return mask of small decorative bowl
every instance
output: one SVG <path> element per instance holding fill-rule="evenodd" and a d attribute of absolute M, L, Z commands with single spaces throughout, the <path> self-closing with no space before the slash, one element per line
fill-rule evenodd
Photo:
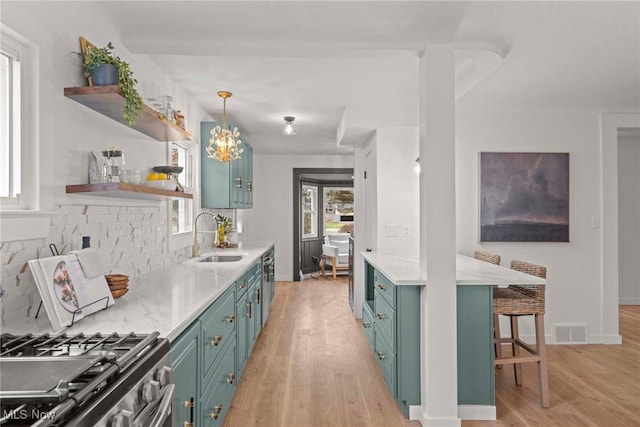
<path fill-rule="evenodd" d="M 176 189 L 176 181 L 172 180 L 149 180 L 151 181 L 146 181 L 146 185 L 154 188 L 166 190 L 173 191 Z"/>

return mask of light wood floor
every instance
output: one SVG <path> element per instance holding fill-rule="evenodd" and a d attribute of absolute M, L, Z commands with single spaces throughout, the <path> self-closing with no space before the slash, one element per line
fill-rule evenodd
<path fill-rule="evenodd" d="M 278 282 L 269 320 L 257 341 L 225 420 L 225 427 L 261 426 L 270 427 L 342 426 L 347 427 L 419 427 L 419 422 L 405 420 L 389 393 L 358 321 L 353 319 L 347 301 L 347 284 L 345 278 L 329 279 L 307 279 L 302 282 Z M 620 330 L 623 337 L 623 346 L 590 345 L 548 346 L 551 409 L 542 409 L 539 405 L 535 365 L 524 364 L 524 387 L 515 386 L 511 369 L 507 366 L 496 373 L 497 422 L 462 422 L 463 427 L 506 426 L 549 426 L 640 427 L 640 306 L 621 306 L 620 311 Z"/>

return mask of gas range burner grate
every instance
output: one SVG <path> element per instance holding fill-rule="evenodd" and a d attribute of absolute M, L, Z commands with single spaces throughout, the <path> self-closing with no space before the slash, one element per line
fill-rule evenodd
<path fill-rule="evenodd" d="M 98 334 L 90 335 L 81 334 L 73 335 L 62 334 L 53 336 L 47 334 L 35 336 L 31 334 L 19 336 L 4 333 L 0 337 L 0 368 L 3 379 L 0 389 L 0 398 L 2 409 L 0 424 L 4 424 L 8 420 L 16 420 L 16 415 L 25 413 L 27 407 L 53 414 L 57 418 L 69 413 L 97 395 L 115 379 L 120 377 L 136 364 L 151 349 L 156 345 L 159 333 L 155 332 L 147 335 L 137 335 L 133 333 L 122 335 L 116 333 L 109 335 Z"/>

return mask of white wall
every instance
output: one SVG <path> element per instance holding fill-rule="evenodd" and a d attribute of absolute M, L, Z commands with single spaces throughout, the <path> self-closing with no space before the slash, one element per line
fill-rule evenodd
<path fill-rule="evenodd" d="M 640 263 L 640 137 L 619 137 L 618 144 L 618 168 L 619 242 L 619 298 L 620 304 L 640 304 L 640 271 L 637 267 Z"/>
<path fill-rule="evenodd" d="M 199 122 L 210 118 L 181 88 L 168 79 L 150 59 L 143 55 L 132 55 L 123 45 L 123 35 L 118 33 L 117 25 L 100 12 L 100 5 L 94 2 L 80 3 L 4 2 L 2 6 L 2 24 L 15 31 L 32 43 L 37 55 L 37 81 L 28 83 L 37 88 L 38 108 L 37 132 L 39 148 L 36 158 L 32 159 L 33 173 L 39 172 L 40 190 L 43 197 L 40 209 L 57 212 L 51 219 L 48 236 L 31 240 L 0 241 L 0 273 L 4 290 L 11 288 L 0 301 L 2 320 L 15 319 L 33 312 L 38 301 L 35 285 L 24 263 L 29 259 L 50 256 L 48 243 L 56 243 L 61 252 L 69 251 L 74 236 L 90 235 L 92 246 L 98 248 L 105 264 L 114 272 L 137 275 L 158 267 L 169 261 L 181 260 L 187 256 L 187 248 L 169 251 L 166 237 L 157 238 L 157 229 L 162 234 L 167 232 L 167 202 L 140 202 L 136 200 L 101 197 L 72 196 L 65 193 L 66 184 L 84 184 L 88 182 L 89 152 L 102 150 L 115 145 L 125 152 L 126 167 L 147 170 L 154 166 L 168 164 L 167 142 L 160 142 L 120 124 L 64 96 L 63 88 L 87 85 L 82 74 L 79 41 L 80 34 L 100 47 L 112 41 L 116 55 L 129 62 L 137 79 L 156 82 L 161 94 L 173 94 L 175 108 L 182 110 L 186 117 L 186 126 L 193 134 L 195 144 L 199 139 Z M 141 237 L 134 242 L 133 236 L 138 233 Z"/>
<path fill-rule="evenodd" d="M 551 332 L 553 323 L 587 323 L 589 342 L 602 342 L 601 296 L 599 284 L 601 272 L 600 250 L 601 244 L 599 225 L 601 208 L 600 193 L 599 117 L 597 112 L 589 111 L 518 110 L 458 107 L 456 117 L 457 250 L 470 256 L 474 250 L 483 248 L 502 255 L 502 265 L 508 266 L 511 259 L 517 258 L 546 266 L 548 270 L 546 301 L 546 331 L 548 340 L 552 342 Z M 570 243 L 479 243 L 478 190 L 479 186 L 478 153 L 484 151 L 570 152 Z M 522 331 L 525 336 L 533 331 L 528 323 Z M 592 216 L 595 223 L 592 228 Z"/>
<path fill-rule="evenodd" d="M 329 156 L 305 155 L 273 155 L 254 153 L 254 202 L 253 209 L 245 210 L 239 212 L 244 228 L 242 238 L 246 241 L 254 241 L 275 240 L 276 266 L 276 280 L 293 280 L 293 180 L 293 168 L 353 168 L 353 155 Z"/>
<path fill-rule="evenodd" d="M 394 127 L 377 129 L 376 144 L 377 155 L 376 159 L 377 189 L 377 251 L 417 257 L 419 253 L 419 176 L 414 173 L 413 168 L 418 155 L 419 131 L 418 127 Z M 388 226 L 396 227 L 397 235 L 389 235 Z"/>

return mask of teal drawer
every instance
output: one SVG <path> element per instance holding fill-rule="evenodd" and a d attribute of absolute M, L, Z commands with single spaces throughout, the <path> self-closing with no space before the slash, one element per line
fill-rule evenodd
<path fill-rule="evenodd" d="M 254 282 L 261 279 L 261 273 L 262 265 L 261 260 L 257 260 L 247 271 L 247 275 L 248 279 L 250 282 Z"/>
<path fill-rule="evenodd" d="M 394 398 L 397 396 L 396 385 L 396 359 L 395 355 L 391 349 L 384 336 L 376 334 L 376 338 L 374 355 L 386 381 L 387 386 Z"/>
<path fill-rule="evenodd" d="M 392 284 L 392 282 L 377 270 L 374 270 L 374 286 L 375 290 L 379 292 L 381 296 L 383 296 L 392 309 L 396 310 L 396 286 Z"/>
<path fill-rule="evenodd" d="M 226 347 L 226 343 L 231 340 L 235 341 L 235 325 L 236 323 L 234 289 L 230 287 L 230 291 L 225 292 L 219 299 L 215 301 L 207 311 L 201 316 L 202 332 L 202 361 L 203 359 L 202 379 L 207 376 L 214 362 L 223 349 Z"/>
<path fill-rule="evenodd" d="M 374 316 L 369 301 L 365 301 L 363 304 L 362 324 L 365 335 L 366 335 L 372 350 L 376 349 L 375 348 Z"/>
<path fill-rule="evenodd" d="M 395 354 L 396 350 L 396 312 L 387 302 L 380 290 L 376 289 L 374 293 L 374 318 L 376 329 L 376 333 L 383 333 L 390 344 L 391 349 Z"/>
<path fill-rule="evenodd" d="M 240 278 L 236 281 L 236 301 L 239 301 L 244 295 L 248 289 L 249 288 L 249 284 L 247 279 L 248 275 L 245 274 Z"/>
<path fill-rule="evenodd" d="M 235 340 L 226 347 L 219 363 L 216 363 L 201 399 L 201 415 L 202 425 L 210 427 L 217 426 L 222 426 L 231 401 L 236 388 L 238 378 L 235 369 Z"/>

